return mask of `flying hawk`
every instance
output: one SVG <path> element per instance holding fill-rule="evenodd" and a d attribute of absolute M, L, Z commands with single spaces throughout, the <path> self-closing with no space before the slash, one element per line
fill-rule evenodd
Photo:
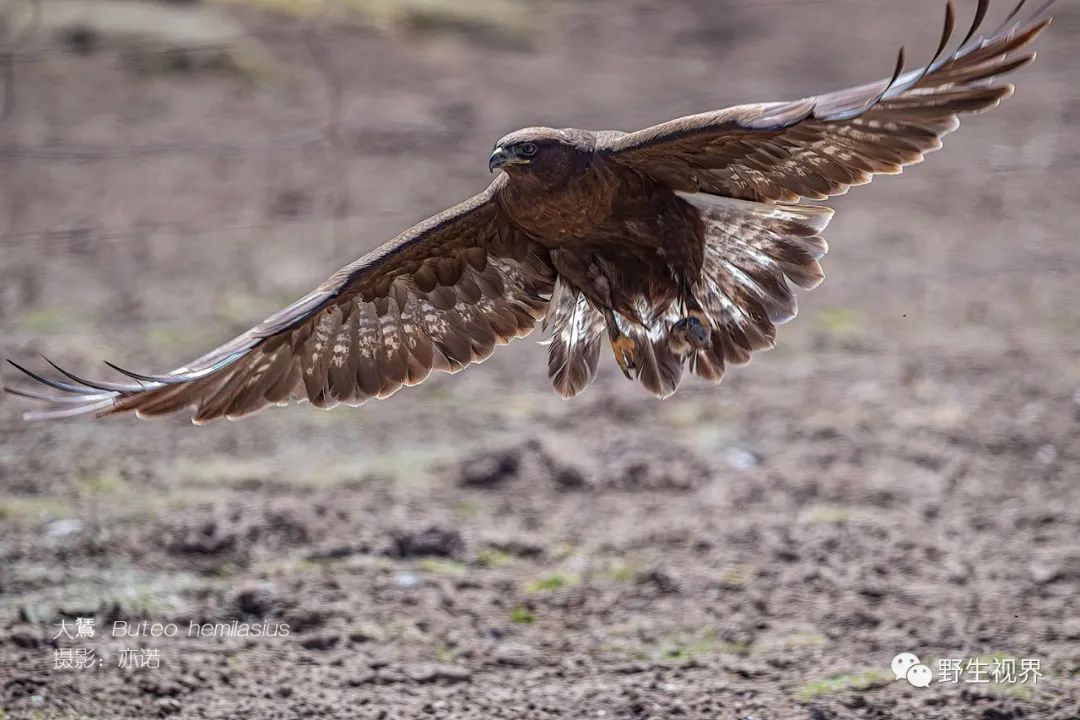
<path fill-rule="evenodd" d="M 28 419 L 130 412 L 146 417 L 190 408 L 195 423 L 242 416 L 296 399 L 324 408 L 388 397 L 402 387 L 419 384 L 434 370 L 457 372 L 542 324 L 549 333 L 548 375 L 555 390 L 565 398 L 579 394 L 595 376 L 605 334 L 623 373 L 660 398 L 674 394 L 686 369 L 707 381 L 720 381 L 727 366 L 747 364 L 753 352 L 773 347 L 776 326 L 794 318 L 797 304 L 790 285 L 810 289 L 824 280 L 819 261 L 829 248 L 822 235 L 834 211 L 799 200 L 822 200 L 869 181 L 875 173 L 895 174 L 941 146 L 941 138 L 959 127 L 958 115 L 991 109 L 1014 90 L 997 77 L 1032 61 L 1036 53 L 1024 50 L 1050 21 L 1043 8 L 1026 20 L 1019 19 L 1022 1 L 996 32 L 977 36 L 990 2 L 980 0 L 971 28 L 953 52 L 945 53 L 954 28 L 954 8 L 948 3 L 940 46 L 928 66 L 904 73 L 903 49 L 890 79 L 801 100 L 742 105 L 685 117 L 631 133 L 531 127 L 499 139 L 487 162 L 491 171 L 502 171 L 485 191 L 419 224 L 335 273 L 316 290 L 229 342 L 164 375 L 144 375 L 115 368 L 130 379 L 122 383 L 84 380 L 54 365 L 67 380 L 54 380 L 14 366 L 60 394 L 10 387 L 7 391 L 51 404 Z"/>

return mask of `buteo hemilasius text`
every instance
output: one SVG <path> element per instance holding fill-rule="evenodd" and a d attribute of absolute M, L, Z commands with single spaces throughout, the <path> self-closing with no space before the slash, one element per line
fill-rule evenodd
<path fill-rule="evenodd" d="M 1019 21 L 1019 5 L 997 32 L 976 37 L 990 0 L 980 0 L 972 27 L 955 51 L 946 53 L 955 17 L 950 3 L 938 55 L 925 67 L 903 73 L 903 51 L 891 79 L 797 101 L 744 105 L 682 118 L 632 133 L 528 128 L 502 138 L 489 158 L 490 170 L 503 170 L 484 192 L 423 222 L 340 270 L 313 292 L 228 343 L 165 375 L 147 376 L 124 371 L 133 382 L 89 382 L 67 372 L 63 382 L 24 372 L 63 393 L 8 388 L 11 392 L 52 403 L 29 418 L 134 412 L 143 417 L 191 407 L 196 422 L 246 415 L 268 405 L 306 399 L 320 407 L 360 403 L 421 382 L 434 370 L 457 372 L 543 322 L 550 333 L 548 372 L 555 389 L 566 398 L 581 392 L 596 374 L 603 337 L 606 333 L 622 370 L 662 398 L 675 392 L 685 368 L 704 379 L 719 381 L 728 364 L 746 364 L 752 352 L 773 346 L 776 326 L 795 317 L 796 302 L 788 283 L 811 289 L 824 279 L 818 261 L 828 249 L 821 236 L 833 212 L 825 207 L 796 204 L 803 198 L 821 200 L 921 160 L 959 125 L 958 115 L 992 108 L 1013 90 L 996 78 L 1031 61 L 1035 53 L 1024 50 L 1050 20 L 1041 12 Z"/>

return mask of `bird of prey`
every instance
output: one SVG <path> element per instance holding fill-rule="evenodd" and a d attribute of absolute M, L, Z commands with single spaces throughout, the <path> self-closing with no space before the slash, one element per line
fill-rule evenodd
<path fill-rule="evenodd" d="M 979 34 L 990 0 L 980 0 L 969 32 L 949 51 L 955 12 L 949 1 L 940 46 L 928 65 L 905 73 L 903 49 L 890 79 L 794 101 L 741 105 L 677 119 L 634 132 L 529 127 L 501 138 L 487 161 L 490 171 L 503 171 L 479 194 L 411 228 L 337 272 L 314 291 L 234 339 L 183 366 L 162 375 L 143 375 L 111 366 L 128 376 L 124 382 L 87 381 L 54 365 L 63 382 L 16 367 L 60 393 L 8 387 L 10 392 L 50 403 L 45 409 L 27 413 L 28 419 L 125 413 L 150 416 L 188 409 L 196 423 L 241 416 L 295 399 L 326 408 L 390 396 L 402 387 L 419 384 L 434 370 L 455 372 L 487 358 L 495 347 L 527 335 L 540 323 L 548 333 L 548 375 L 555 390 L 565 398 L 579 394 L 596 375 L 605 335 L 622 372 L 660 398 L 674 394 L 686 369 L 704 380 L 719 382 L 728 366 L 747 364 L 753 352 L 773 347 L 776 326 L 794 318 L 797 304 L 790 285 L 810 289 L 824 280 L 819 261 L 829 248 L 822 235 L 834 211 L 800 200 L 822 200 L 919 161 L 959 125 L 958 115 L 990 109 L 1013 92 L 998 76 L 1033 61 L 1035 53 L 1025 49 L 1050 21 L 1045 8 L 1021 20 L 1022 1 L 995 32 Z"/>

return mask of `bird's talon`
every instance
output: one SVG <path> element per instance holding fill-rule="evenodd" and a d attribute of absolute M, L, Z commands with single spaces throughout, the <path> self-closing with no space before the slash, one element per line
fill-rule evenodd
<path fill-rule="evenodd" d="M 711 347 L 711 328 L 705 315 L 698 311 L 689 311 L 686 317 L 682 318 L 674 324 L 669 332 L 669 346 L 678 353 L 684 353 L 707 349 Z"/>
<path fill-rule="evenodd" d="M 626 378 L 630 379 L 634 379 L 632 372 L 637 370 L 633 352 L 634 346 L 633 340 L 629 337 L 621 335 L 611 339 L 611 343 L 616 359 L 618 366 Z"/>

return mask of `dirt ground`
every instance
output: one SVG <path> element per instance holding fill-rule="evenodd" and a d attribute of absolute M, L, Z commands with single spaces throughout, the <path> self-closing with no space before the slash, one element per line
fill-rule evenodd
<path fill-rule="evenodd" d="M 559 401 L 545 386 L 545 349 L 523 340 L 480 366 L 355 410 L 273 409 L 247 421 L 196 428 L 182 418 L 26 424 L 18 398 L 0 398 L 0 718 L 696 718 L 722 719 L 943 718 L 1063 720 L 1080 717 L 1080 250 L 1080 94 L 1075 56 L 1080 7 L 1061 1 L 1035 65 L 1017 74 L 1017 95 L 991 114 L 971 119 L 926 164 L 836 199 L 824 285 L 801 298 L 801 317 L 781 330 L 779 346 L 714 387 L 689 380 L 674 398 L 659 403 L 622 378 L 608 356 L 597 384 L 574 402 Z M 147 41 L 44 22 L 29 40 L 3 39 L 4 114 L 0 122 L 0 353 L 34 365 L 38 352 L 104 378 L 103 358 L 146 372 L 168 369 L 241 331 L 401 229 L 485 187 L 487 151 L 504 132 L 529 124 L 628 129 L 735 102 L 792 98 L 886 75 L 900 43 L 919 59 L 936 42 L 942 5 L 936 0 L 492 2 L 490 25 L 472 16 L 407 14 L 387 20 L 273 15 L 239 5 L 171 4 L 243 39 L 175 52 L 176 37 Z M 939 660 L 1039 660 L 1037 683 L 940 682 Z M 891 658 L 914 651 L 936 675 L 927 689 L 892 679 Z M 142 622 L 175 625 L 176 636 L 113 636 Z M 95 638 L 55 637 L 79 618 L 94 618 Z M 78 649 L 89 668 L 59 668 L 57 651 Z"/>

